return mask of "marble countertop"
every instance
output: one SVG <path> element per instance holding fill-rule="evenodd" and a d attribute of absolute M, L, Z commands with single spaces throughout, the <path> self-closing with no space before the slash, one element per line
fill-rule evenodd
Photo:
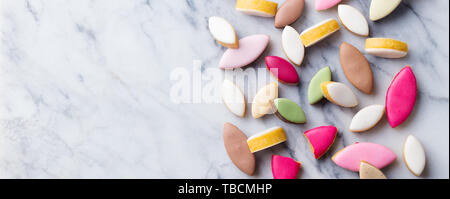
<path fill-rule="evenodd" d="M 409 55 L 401 59 L 384 59 L 366 55 L 374 72 L 375 88 L 373 95 L 363 94 L 352 87 L 359 99 L 361 105 L 352 109 L 339 107 L 326 101 L 312 106 L 308 104 L 306 94 L 308 82 L 317 70 L 325 66 L 331 66 L 333 79 L 350 85 L 339 65 L 338 48 L 343 40 L 363 50 L 365 38 L 353 35 L 344 29 L 312 47 L 306 49 L 306 58 L 301 67 L 297 67 L 301 82 L 298 86 L 279 85 L 280 96 L 297 101 L 306 112 L 308 123 L 303 125 L 286 124 L 274 116 L 268 115 L 261 119 L 253 119 L 248 112 L 244 118 L 237 118 L 216 100 L 195 99 L 202 92 L 191 88 L 191 100 L 180 102 L 173 98 L 173 88 L 180 81 L 175 74 L 184 73 L 189 75 L 187 85 L 195 85 L 199 79 L 193 71 L 198 70 L 212 74 L 224 74 L 218 67 L 218 62 L 225 49 L 217 44 L 208 31 L 207 20 L 209 16 L 221 16 L 233 23 L 239 37 L 254 34 L 269 34 L 271 38 L 270 46 L 262 56 L 275 55 L 284 57 L 281 47 L 281 30 L 273 27 L 273 19 L 244 15 L 234 10 L 235 0 L 185 0 L 167 1 L 145 0 L 0 0 L 0 32 L 0 178 L 272 178 L 270 166 L 271 154 L 291 156 L 302 163 L 300 178 L 358 178 L 358 174 L 340 168 L 331 161 L 331 155 L 351 143 L 367 141 L 383 144 L 393 150 L 398 157 L 394 163 L 383 170 L 388 178 L 417 178 L 408 171 L 402 159 L 402 146 L 407 135 L 412 134 L 423 143 L 427 157 L 427 165 L 422 178 L 449 178 L 449 2 L 440 0 L 418 1 L 406 0 L 388 17 L 377 22 L 369 22 L 371 36 L 396 38 L 409 43 Z M 392 130 L 385 118 L 373 129 L 365 133 L 352 133 L 347 130 L 352 117 L 362 107 L 377 103 L 383 104 L 386 91 L 395 74 L 406 65 L 412 66 L 418 80 L 418 99 L 412 114 L 405 124 Z M 256 153 L 257 169 L 255 176 L 248 177 L 234 166 L 228 157 L 223 146 L 222 131 L 224 122 L 234 123 L 249 136 L 276 125 L 284 127 L 288 137 L 287 143 Z M 315 160 L 302 133 L 318 125 L 335 125 L 339 130 L 339 135 L 330 151 L 319 160 Z M 337 18 L 337 8 L 319 12 L 313 10 L 313 0 L 308 0 L 304 13 L 292 26 L 300 31 L 326 18 Z M 346 0 L 345 3 L 355 6 L 368 18 L 369 0 Z M 260 59 L 246 68 L 265 68 L 264 59 Z M 199 85 L 212 85 L 210 77 L 204 77 Z M 223 77 L 214 77 L 220 83 Z M 212 92 L 219 87 L 209 87 Z M 201 68 L 193 67 L 201 63 Z"/>

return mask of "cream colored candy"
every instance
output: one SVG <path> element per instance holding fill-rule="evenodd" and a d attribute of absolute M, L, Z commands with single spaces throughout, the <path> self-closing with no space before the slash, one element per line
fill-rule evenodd
<path fill-rule="evenodd" d="M 342 83 L 329 81 L 321 83 L 321 88 L 324 95 L 326 99 L 337 105 L 345 107 L 354 107 L 358 105 L 358 101 L 355 94 L 353 92 L 348 86 Z"/>
<path fill-rule="evenodd" d="M 350 131 L 355 132 L 361 132 L 366 131 L 374 127 L 382 118 L 384 114 L 385 109 L 384 105 L 372 105 L 362 109 L 357 113 L 356 113 L 351 122 L 350 127 Z"/>
<path fill-rule="evenodd" d="M 272 104 L 274 99 L 278 98 L 278 84 L 275 82 L 273 82 L 269 84 L 260 89 L 255 96 L 252 103 L 252 115 L 254 118 L 258 118 L 262 117 L 272 111 Z"/>
<path fill-rule="evenodd" d="M 370 7 L 370 20 L 375 21 L 381 19 L 385 17 L 395 10 L 401 2 L 401 0 L 372 0 Z"/>
<path fill-rule="evenodd" d="M 367 53 L 376 56 L 386 58 L 400 58 L 406 56 L 408 51 L 408 45 L 404 42 L 393 39 L 387 38 L 368 38 L 367 40 L 366 38 L 365 50 Z"/>
<path fill-rule="evenodd" d="M 283 31 L 282 34 L 282 45 L 284 52 L 289 60 L 293 63 L 298 66 L 300 66 L 303 61 L 305 52 L 304 46 L 297 31 L 295 29 L 290 26 L 286 26 Z"/>
<path fill-rule="evenodd" d="M 227 108 L 234 114 L 238 116 L 243 117 L 245 114 L 246 107 L 246 103 L 244 95 L 241 90 L 237 85 L 230 81 L 225 79 L 222 84 L 222 88 L 221 92 L 222 96 L 222 99 Z"/>
<path fill-rule="evenodd" d="M 226 20 L 223 18 L 214 16 L 209 18 L 208 22 L 209 26 L 209 29 L 211 33 L 217 42 L 223 46 L 229 48 L 237 48 L 239 47 L 239 43 L 236 32 L 235 31 L 232 25 Z"/>
<path fill-rule="evenodd" d="M 410 172 L 417 176 L 421 175 L 425 167 L 426 161 L 426 156 L 422 145 L 418 139 L 411 135 L 409 135 L 406 140 L 404 146 L 403 153 L 403 157 L 408 169 L 410 170 Z"/>
<path fill-rule="evenodd" d="M 374 166 L 364 161 L 361 161 L 360 164 L 359 175 L 360 173 L 360 179 L 387 179 L 383 172 Z"/>
<path fill-rule="evenodd" d="M 236 10 L 241 12 L 242 13 L 250 15 L 258 16 L 263 17 L 273 17 L 275 16 L 277 12 L 278 5 L 277 3 L 265 0 L 237 0 L 236 6 Z"/>
<path fill-rule="evenodd" d="M 368 23 L 366 19 L 360 11 L 353 7 L 348 5 L 340 4 L 338 7 L 338 16 L 342 24 L 343 24 L 346 29 L 355 34 L 361 36 L 368 36 L 369 34 L 369 28 Z"/>

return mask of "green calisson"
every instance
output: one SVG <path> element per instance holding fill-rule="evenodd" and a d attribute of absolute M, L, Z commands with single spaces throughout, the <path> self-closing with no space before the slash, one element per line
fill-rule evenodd
<path fill-rule="evenodd" d="M 284 98 L 278 98 L 273 101 L 273 102 L 275 110 L 276 110 L 275 115 L 279 117 L 282 120 L 286 122 L 299 124 L 304 123 L 306 123 L 306 117 L 304 112 L 302 108 L 297 104 L 291 100 Z"/>
<path fill-rule="evenodd" d="M 308 89 L 308 100 L 310 104 L 314 104 L 320 101 L 324 97 L 322 93 L 320 85 L 324 82 L 331 81 L 331 72 L 330 67 L 325 67 L 323 68 L 317 72 L 311 80 Z"/>

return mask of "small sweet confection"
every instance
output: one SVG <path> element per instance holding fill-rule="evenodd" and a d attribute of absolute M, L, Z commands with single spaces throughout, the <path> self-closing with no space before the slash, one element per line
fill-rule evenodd
<path fill-rule="evenodd" d="M 361 161 L 360 164 L 360 168 L 359 172 L 360 176 L 360 179 L 387 179 L 385 175 L 384 175 L 382 171 L 370 164 L 364 161 Z"/>
<path fill-rule="evenodd" d="M 247 138 L 245 134 L 237 127 L 230 123 L 224 123 L 223 133 L 224 145 L 228 155 L 236 167 L 237 167 L 243 172 L 250 176 L 254 175 L 255 167 L 255 159 L 254 155 L 250 150 L 247 143 Z"/>
<path fill-rule="evenodd" d="M 334 19 L 329 19 L 325 20 L 307 29 L 300 34 L 300 37 L 305 47 L 307 47 L 311 46 L 327 37 L 340 29 L 339 23 Z"/>
<path fill-rule="evenodd" d="M 340 0 L 315 0 L 315 9 L 319 11 L 328 9 L 335 6 L 336 5 L 342 1 Z"/>
<path fill-rule="evenodd" d="M 255 96 L 252 103 L 252 115 L 254 118 L 258 118 L 262 117 L 267 114 L 272 110 L 272 106 L 271 104 L 274 99 L 278 98 L 278 84 L 275 82 L 273 82 L 268 84 L 259 90 Z"/>
<path fill-rule="evenodd" d="M 259 133 L 248 138 L 247 143 L 249 147 L 251 152 L 254 153 L 264 149 L 268 148 L 286 141 L 287 139 L 283 128 L 281 127 L 274 127 Z"/>
<path fill-rule="evenodd" d="M 340 60 L 341 66 L 345 75 L 352 85 L 361 91 L 367 94 L 371 94 L 373 89 L 373 77 L 372 70 L 369 63 L 362 53 L 355 47 L 348 43 L 343 42 L 340 47 Z"/>
<path fill-rule="evenodd" d="M 335 139 L 337 134 L 337 128 L 333 126 L 321 126 L 304 132 L 304 135 L 308 141 L 310 145 L 312 151 L 314 155 L 315 159 L 318 159 L 326 153 L 334 142 Z"/>
<path fill-rule="evenodd" d="M 289 25 L 295 22 L 301 15 L 303 11 L 305 3 L 305 0 L 286 0 L 280 7 L 277 12 L 275 16 L 275 22 L 274 24 L 276 28 L 283 28 L 287 25 Z"/>
<path fill-rule="evenodd" d="M 404 42 L 393 39 L 387 38 L 370 38 L 366 39 L 365 47 L 365 51 L 369 54 L 380 57 L 385 58 L 401 58 L 407 55 L 408 49 L 408 45 Z"/>
<path fill-rule="evenodd" d="M 342 83 L 329 81 L 321 83 L 321 87 L 324 97 L 334 104 L 344 107 L 354 107 L 358 105 L 358 101 L 355 94 L 353 92 L 348 86 Z"/>
<path fill-rule="evenodd" d="M 290 63 L 282 58 L 275 56 L 269 56 L 265 58 L 265 60 L 267 68 L 274 77 L 278 79 L 279 82 L 286 84 L 297 85 L 299 82 L 299 77 L 296 70 L 295 69 Z"/>
<path fill-rule="evenodd" d="M 401 2 L 401 0 L 372 0 L 370 6 L 370 12 L 369 10 L 370 20 L 372 21 L 376 21 L 383 18 L 387 16 L 396 9 Z"/>
<path fill-rule="evenodd" d="M 234 114 L 241 117 L 244 117 L 246 110 L 246 103 L 244 95 L 239 87 L 235 84 L 229 80 L 225 79 L 222 84 L 221 95 L 222 93 L 222 99 L 227 108 Z"/>
<path fill-rule="evenodd" d="M 276 111 L 275 114 L 277 117 L 286 122 L 300 124 L 302 123 L 306 123 L 306 117 L 304 112 L 302 108 L 293 101 L 285 98 L 278 98 L 276 99 L 275 99 L 273 104 Z"/>
<path fill-rule="evenodd" d="M 419 140 L 412 135 L 409 135 L 406 140 L 404 145 L 403 152 L 403 158 L 406 165 L 410 172 L 417 176 L 421 175 L 425 167 L 426 161 L 426 157 L 423 146 L 422 145 Z"/>
<path fill-rule="evenodd" d="M 308 87 L 308 100 L 310 104 L 314 104 L 320 101 L 324 97 L 322 93 L 321 87 L 321 83 L 331 81 L 331 72 L 330 67 L 324 67 L 315 74 L 311 80 Z"/>
<path fill-rule="evenodd" d="M 215 16 L 209 18 L 208 22 L 209 26 L 209 29 L 211 33 L 217 42 L 223 46 L 229 48 L 238 48 L 239 46 L 239 42 L 235 30 L 232 25 L 228 21 L 223 18 Z"/>
<path fill-rule="evenodd" d="M 357 113 L 356 113 L 351 122 L 350 127 L 350 131 L 355 132 L 363 132 L 368 130 L 374 127 L 382 118 L 384 114 L 385 110 L 385 106 L 383 105 L 372 105 L 366 107 L 362 109 Z"/>
<path fill-rule="evenodd" d="M 274 179 L 296 179 L 301 163 L 296 161 L 291 158 L 278 155 L 272 155 L 272 160 L 271 164 L 272 168 L 272 172 Z"/>
<path fill-rule="evenodd" d="M 333 162 L 334 162 L 339 166 L 346 169 L 356 172 L 360 170 L 361 161 L 364 161 L 374 166 L 379 169 L 381 169 L 385 167 L 391 163 L 396 160 L 396 154 L 388 148 L 382 145 L 377 144 L 368 142 L 362 143 L 357 143 L 350 145 L 339 151 L 332 157 Z"/>
<path fill-rule="evenodd" d="M 410 66 L 406 66 L 397 74 L 388 89 L 386 96 L 386 113 L 390 126 L 391 124 L 392 129 L 401 124 L 408 118 L 414 107 L 416 101 L 417 89 L 417 85 L 415 76 Z"/>
<path fill-rule="evenodd" d="M 367 21 L 363 14 L 357 9 L 349 5 L 340 4 L 338 7 L 338 16 L 341 22 L 346 29 L 355 34 L 360 36 L 364 36 L 364 37 L 369 35 L 369 26 Z"/>
<path fill-rule="evenodd" d="M 265 0 L 237 0 L 236 5 L 236 10 L 240 12 L 245 14 L 263 17 L 273 17 L 275 16 L 277 12 L 278 4 L 274 2 Z"/>
<path fill-rule="evenodd" d="M 270 35 L 252 35 L 246 37 L 239 40 L 239 48 L 233 49 L 228 49 L 223 55 L 219 63 L 219 67 L 223 69 L 230 69 L 239 68 L 247 65 L 255 61 L 264 51 L 268 45 L 270 40 Z"/>
<path fill-rule="evenodd" d="M 282 34 L 282 44 L 283 50 L 285 54 L 289 60 L 290 61 L 299 67 L 302 63 L 304 58 L 305 50 L 302 42 L 298 33 L 295 29 L 290 26 L 286 26 L 283 31 Z"/>

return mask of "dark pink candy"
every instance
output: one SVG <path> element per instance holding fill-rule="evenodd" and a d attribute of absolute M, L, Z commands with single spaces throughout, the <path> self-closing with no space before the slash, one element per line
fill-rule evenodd
<path fill-rule="evenodd" d="M 299 82 L 299 77 L 296 70 L 295 69 L 289 62 L 282 58 L 275 56 L 269 56 L 265 58 L 265 59 L 268 70 L 273 74 L 273 76 L 277 77 L 281 82 L 291 84 L 298 84 Z"/>

